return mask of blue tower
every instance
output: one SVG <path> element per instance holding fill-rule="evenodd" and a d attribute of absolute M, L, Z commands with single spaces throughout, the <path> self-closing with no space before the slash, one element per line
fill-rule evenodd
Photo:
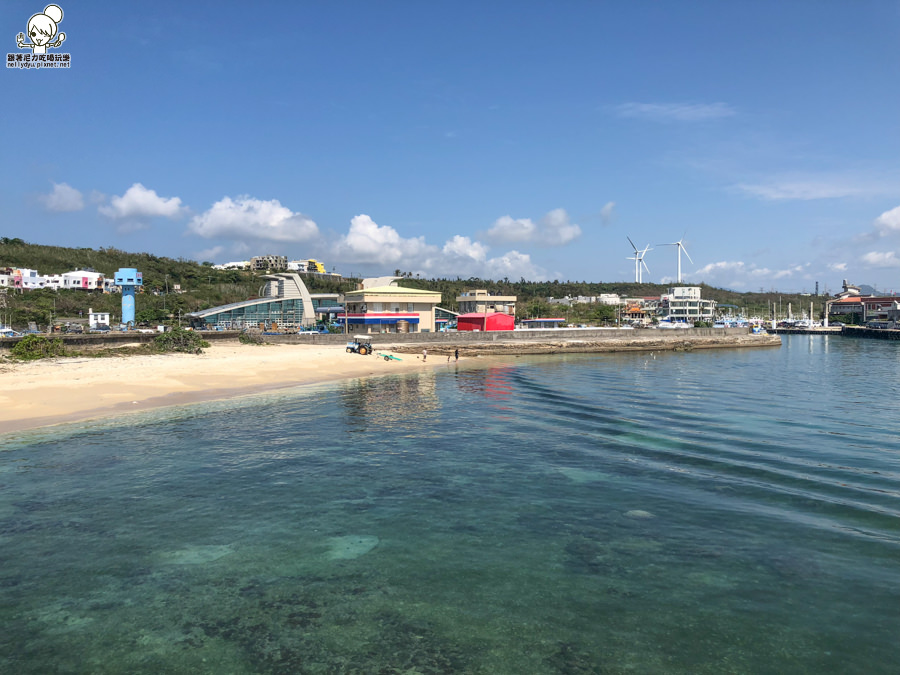
<path fill-rule="evenodd" d="M 142 274 L 134 268 L 120 268 L 115 275 L 115 285 L 121 287 L 122 299 L 122 323 L 125 325 L 133 325 L 135 320 L 135 286 L 142 286 Z"/>

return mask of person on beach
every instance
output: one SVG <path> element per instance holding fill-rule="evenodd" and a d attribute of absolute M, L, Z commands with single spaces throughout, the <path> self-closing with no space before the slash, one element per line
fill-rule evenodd
<path fill-rule="evenodd" d="M 459 359 L 459 349 L 457 348 L 454 353 L 456 363 Z M 449 356 L 448 359 L 449 361 Z"/>
<path fill-rule="evenodd" d="M 427 348 L 423 349 L 423 362 L 426 361 L 427 357 Z"/>

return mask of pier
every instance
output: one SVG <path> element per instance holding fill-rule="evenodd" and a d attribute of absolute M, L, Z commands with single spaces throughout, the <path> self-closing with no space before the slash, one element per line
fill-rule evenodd
<path fill-rule="evenodd" d="M 793 335 L 801 334 L 826 335 L 842 334 L 842 327 L 839 326 L 835 327 L 827 327 L 801 328 L 785 328 L 767 329 L 767 332 L 776 334 Z"/>

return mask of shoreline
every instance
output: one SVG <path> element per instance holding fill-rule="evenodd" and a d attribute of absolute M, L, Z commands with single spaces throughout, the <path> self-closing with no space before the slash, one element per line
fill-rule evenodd
<path fill-rule="evenodd" d="M 404 373 L 434 366 L 431 361 L 424 363 L 419 359 L 401 356 L 401 361 L 390 361 L 347 353 L 344 346 L 280 345 L 244 345 L 236 342 L 214 343 L 199 355 L 178 353 L 128 356 L 59 358 L 0 364 L 0 435 L 172 406 L 233 398 L 297 386 L 313 385 L 354 378 Z"/>
<path fill-rule="evenodd" d="M 397 355 L 399 361 L 347 353 L 344 345 L 315 345 L 272 343 L 263 345 L 245 345 L 235 341 L 215 342 L 200 355 L 178 353 L 114 357 L 67 357 L 26 362 L 0 361 L 0 436 L 68 423 L 84 422 L 142 411 L 217 400 L 226 400 L 275 390 L 366 377 L 407 373 L 447 365 L 447 354 L 458 347 L 464 352 L 459 362 L 471 366 L 478 357 L 568 353 L 608 353 L 628 351 L 690 351 L 696 349 L 780 346 L 779 337 L 747 335 L 720 337 L 666 335 L 645 339 L 625 338 L 479 342 L 455 345 L 420 343 L 380 343 L 375 351 Z M 428 349 L 430 358 L 424 362 L 421 357 L 422 349 Z"/>

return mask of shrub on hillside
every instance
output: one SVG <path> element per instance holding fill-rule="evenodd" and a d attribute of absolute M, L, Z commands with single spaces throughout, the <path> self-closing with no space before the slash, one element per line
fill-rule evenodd
<path fill-rule="evenodd" d="M 210 344 L 194 331 L 190 331 L 176 326 L 170 330 L 155 337 L 154 342 L 155 348 L 160 352 L 170 352 L 201 353 L 202 349 L 210 346 Z"/>
<path fill-rule="evenodd" d="M 49 338 L 45 336 L 37 335 L 28 335 L 20 340 L 11 350 L 11 355 L 17 359 L 28 360 L 34 360 L 43 358 L 63 356 L 66 354 L 65 348 L 62 340 L 58 338 Z"/>
<path fill-rule="evenodd" d="M 238 339 L 241 344 L 248 344 L 261 345 L 266 344 L 262 336 L 259 332 L 242 330 Z"/>

